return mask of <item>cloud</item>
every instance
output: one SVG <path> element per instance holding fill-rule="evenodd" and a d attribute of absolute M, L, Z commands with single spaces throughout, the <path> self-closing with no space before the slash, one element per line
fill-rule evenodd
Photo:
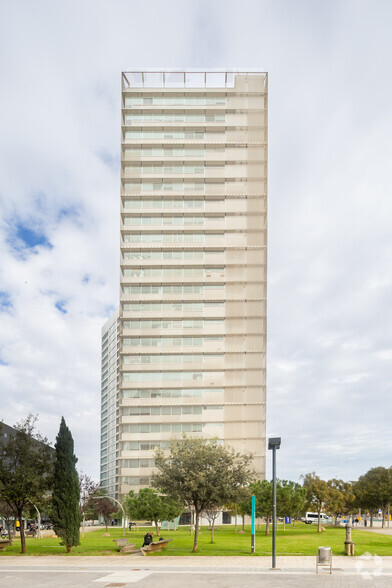
<path fill-rule="evenodd" d="M 389 2 L 351 2 L 267 1 L 159 2 L 87 0 L 51 3 L 16 0 L 1 5 L 0 30 L 2 40 L 0 90 L 3 114 L 0 132 L 0 292 L 0 339 L 1 417 L 12 425 L 31 411 L 40 414 L 40 431 L 54 441 L 62 415 L 72 430 L 81 469 L 98 478 L 100 387 L 100 329 L 119 301 L 119 239 L 120 71 L 128 68 L 223 67 L 269 71 L 269 198 L 268 387 L 267 432 L 282 436 L 277 475 L 294 480 L 307 471 L 353 479 L 374 465 L 390 465 L 389 419 L 391 391 L 391 260 L 390 136 L 392 121 L 392 84 L 384 69 L 392 56 L 389 25 L 392 10 Z"/>

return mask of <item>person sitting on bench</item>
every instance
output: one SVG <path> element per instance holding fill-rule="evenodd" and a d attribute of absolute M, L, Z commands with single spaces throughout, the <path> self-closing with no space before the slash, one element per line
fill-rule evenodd
<path fill-rule="evenodd" d="M 144 537 L 144 542 L 142 546 L 143 547 L 150 545 L 153 541 L 153 534 L 152 532 L 148 532 Z"/>

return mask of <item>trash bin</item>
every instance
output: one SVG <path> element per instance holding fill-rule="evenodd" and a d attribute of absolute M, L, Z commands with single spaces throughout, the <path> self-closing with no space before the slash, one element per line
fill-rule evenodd
<path fill-rule="evenodd" d="M 318 551 L 316 558 L 316 572 L 318 575 L 318 568 L 319 566 L 324 567 L 329 567 L 330 573 L 331 575 L 332 573 L 332 552 L 330 547 L 320 547 L 319 546 Z"/>
<path fill-rule="evenodd" d="M 329 547 L 319 547 L 318 550 L 318 560 L 320 564 L 327 563 L 331 562 L 330 561 L 331 553 L 331 548 Z"/>

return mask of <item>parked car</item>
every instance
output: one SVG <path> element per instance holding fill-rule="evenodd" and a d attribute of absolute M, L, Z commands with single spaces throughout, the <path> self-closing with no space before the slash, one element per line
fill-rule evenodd
<path fill-rule="evenodd" d="M 313 522 L 318 523 L 318 513 L 312 512 L 306 512 L 305 516 L 301 520 L 306 524 L 312 524 Z M 320 519 L 321 523 L 326 523 L 330 522 L 331 518 L 326 514 L 324 513 L 320 513 Z"/>

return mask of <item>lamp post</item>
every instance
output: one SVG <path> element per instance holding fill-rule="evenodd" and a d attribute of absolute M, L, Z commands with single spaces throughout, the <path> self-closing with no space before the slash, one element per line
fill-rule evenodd
<path fill-rule="evenodd" d="M 41 515 L 39 510 L 35 504 L 33 504 L 34 508 L 36 509 L 37 515 L 38 530 L 37 534 L 37 538 L 40 539 L 41 537 Z"/>
<path fill-rule="evenodd" d="M 122 511 L 123 515 L 123 535 L 125 538 L 125 512 L 123 507 L 121 503 L 116 499 L 111 496 L 107 495 L 101 495 L 103 496 L 92 497 L 93 499 L 100 500 L 98 499 L 106 498 L 112 500 L 117 503 L 120 507 Z"/>
<path fill-rule="evenodd" d="M 273 487 L 273 498 L 272 502 L 273 510 L 273 526 L 272 549 L 272 569 L 276 569 L 276 528 L 277 524 L 276 517 L 277 510 L 276 507 L 276 450 L 280 448 L 281 442 L 281 437 L 276 437 L 274 438 L 269 438 L 268 443 L 268 449 L 273 451 L 272 460 Z"/>

